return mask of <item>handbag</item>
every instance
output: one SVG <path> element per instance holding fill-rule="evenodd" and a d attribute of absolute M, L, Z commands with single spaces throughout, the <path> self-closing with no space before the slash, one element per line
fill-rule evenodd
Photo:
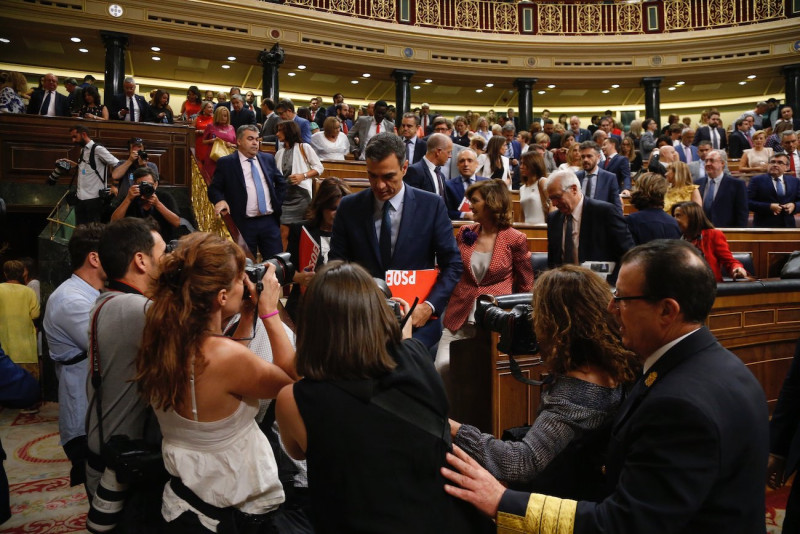
<path fill-rule="evenodd" d="M 218 137 L 214 139 L 214 141 L 209 156 L 213 161 L 217 161 L 220 157 L 226 156 L 233 153 L 234 149 L 230 148 L 227 144 L 225 140 Z"/>
<path fill-rule="evenodd" d="M 780 277 L 782 279 L 795 279 L 800 278 L 800 251 L 793 251 L 781 270 Z"/>

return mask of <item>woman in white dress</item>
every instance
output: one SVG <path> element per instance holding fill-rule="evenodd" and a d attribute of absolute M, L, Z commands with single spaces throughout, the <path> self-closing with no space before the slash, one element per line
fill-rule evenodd
<path fill-rule="evenodd" d="M 519 196 L 525 222 L 533 224 L 545 224 L 551 206 L 545 190 L 547 172 L 543 157 L 537 151 L 530 151 L 522 156 L 520 163 L 520 184 Z"/>
<path fill-rule="evenodd" d="M 341 131 L 341 121 L 336 117 L 327 117 L 324 122 L 322 130 L 312 135 L 311 144 L 320 159 L 325 160 L 344 160 L 346 155 L 349 151 L 349 142 L 346 134 Z"/>
<path fill-rule="evenodd" d="M 766 132 L 762 130 L 758 130 L 754 134 L 752 138 L 753 147 L 744 151 L 740 161 L 739 171 L 749 173 L 755 172 L 764 173 L 767 171 L 767 165 L 769 160 L 773 154 L 773 149 L 765 146 L 766 140 Z"/>

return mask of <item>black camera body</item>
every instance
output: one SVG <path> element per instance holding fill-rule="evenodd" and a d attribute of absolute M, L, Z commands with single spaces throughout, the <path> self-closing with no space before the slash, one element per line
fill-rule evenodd
<path fill-rule="evenodd" d="M 71 162 L 64 160 L 60 161 L 57 161 L 53 170 L 47 179 L 47 183 L 52 186 L 56 184 L 59 178 L 64 176 L 69 173 L 72 168 Z"/>
<path fill-rule="evenodd" d="M 109 204 L 116 196 L 112 193 L 110 188 L 106 187 L 98 190 L 98 197 L 102 199 L 104 203 Z"/>
<path fill-rule="evenodd" d="M 149 158 L 148 153 L 143 150 L 139 150 L 138 153 L 138 157 L 143 160 L 148 160 Z"/>
<path fill-rule="evenodd" d="M 284 286 L 292 282 L 295 273 L 295 269 L 291 261 L 291 255 L 287 252 L 283 252 L 277 254 L 261 263 L 255 264 L 248 258 L 244 271 L 252 282 L 258 285 L 261 281 L 267 269 L 267 265 L 271 264 L 275 266 L 275 275 L 280 285 Z"/>
<path fill-rule="evenodd" d="M 528 303 L 520 303 L 515 305 L 508 311 L 504 310 L 496 298 L 490 295 L 481 295 L 476 302 L 475 319 L 477 325 L 482 328 L 499 333 L 500 337 L 497 348 L 501 352 L 512 355 L 521 355 L 536 354 L 539 350 L 537 340 L 533 330 L 532 322 L 533 316 L 533 307 Z M 530 302 L 529 295 L 526 302 Z"/>
<path fill-rule="evenodd" d="M 139 191 L 141 197 L 146 199 L 152 197 L 155 191 L 154 185 L 148 182 L 141 182 L 139 185 Z"/>
<path fill-rule="evenodd" d="M 373 279 L 378 287 L 384 295 L 386 303 L 397 319 L 399 323 L 403 323 L 404 317 L 400 303 L 392 299 L 393 295 L 391 290 L 384 279 L 373 277 Z"/>

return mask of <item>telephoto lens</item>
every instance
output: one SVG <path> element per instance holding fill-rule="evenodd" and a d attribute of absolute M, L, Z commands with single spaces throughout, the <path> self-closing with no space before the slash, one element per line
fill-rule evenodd
<path fill-rule="evenodd" d="M 121 518 L 128 489 L 128 484 L 122 483 L 117 480 L 116 472 L 110 468 L 106 468 L 103 473 L 95 495 L 91 502 L 86 522 L 87 530 L 95 534 L 109 533 L 115 529 Z"/>

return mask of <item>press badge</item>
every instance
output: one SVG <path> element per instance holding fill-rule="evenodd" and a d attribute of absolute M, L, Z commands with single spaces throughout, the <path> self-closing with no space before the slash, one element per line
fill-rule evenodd
<path fill-rule="evenodd" d="M 85 175 L 86 173 L 86 169 L 84 169 L 86 168 L 82 169 L 82 174 Z"/>

